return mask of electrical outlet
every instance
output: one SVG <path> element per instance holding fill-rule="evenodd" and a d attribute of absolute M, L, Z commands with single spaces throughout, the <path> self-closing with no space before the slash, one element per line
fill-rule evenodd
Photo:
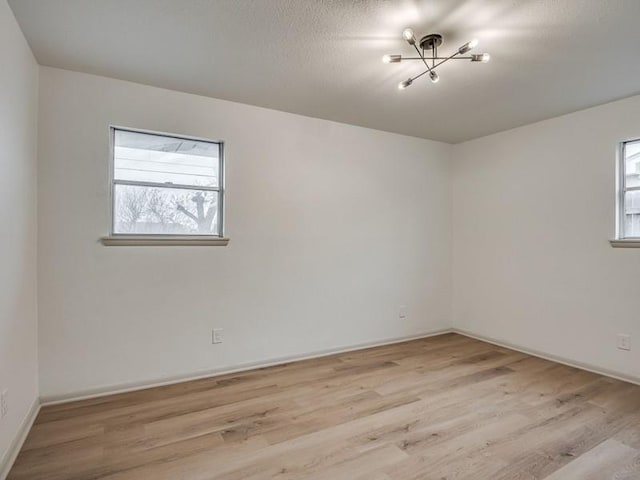
<path fill-rule="evenodd" d="M 627 351 L 631 350 L 631 336 L 628 334 L 618 334 L 617 337 L 617 347 L 619 350 L 623 350 Z"/>
<path fill-rule="evenodd" d="M 219 328 L 212 330 L 212 344 L 218 344 L 223 342 L 223 329 Z"/>
<path fill-rule="evenodd" d="M 399 308 L 399 312 L 398 314 L 399 318 L 406 318 L 407 316 L 407 308 L 405 305 L 401 305 Z"/>
<path fill-rule="evenodd" d="M 4 418 L 8 413 L 8 390 L 3 390 L 1 394 L 0 395 L 0 418 Z"/>

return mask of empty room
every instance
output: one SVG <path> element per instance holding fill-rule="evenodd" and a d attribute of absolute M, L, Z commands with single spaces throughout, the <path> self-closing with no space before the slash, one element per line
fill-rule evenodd
<path fill-rule="evenodd" d="M 640 480 L 640 0 L 0 0 L 0 480 Z"/>

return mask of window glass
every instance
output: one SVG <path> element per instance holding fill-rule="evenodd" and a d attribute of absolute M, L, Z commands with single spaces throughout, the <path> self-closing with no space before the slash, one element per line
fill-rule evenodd
<path fill-rule="evenodd" d="M 112 234 L 164 235 L 222 235 L 222 174 L 221 143 L 119 129 L 113 129 L 113 207 Z"/>

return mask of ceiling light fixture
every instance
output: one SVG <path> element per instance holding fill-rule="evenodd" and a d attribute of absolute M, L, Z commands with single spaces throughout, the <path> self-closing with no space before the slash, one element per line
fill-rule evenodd
<path fill-rule="evenodd" d="M 407 27 L 402 34 L 403 38 L 416 49 L 419 57 L 402 57 L 402 55 L 386 55 L 382 58 L 384 63 L 398 63 L 409 60 L 417 60 L 422 62 L 427 69 L 423 72 L 400 83 L 398 87 L 401 91 L 408 87 L 417 79 L 428 73 L 432 83 L 437 83 L 440 79 L 438 74 L 436 68 L 448 61 L 453 59 L 458 60 L 468 60 L 475 62 L 487 63 L 490 59 L 489 53 L 474 54 L 467 56 L 462 56 L 477 46 L 479 42 L 475 39 L 462 45 L 456 52 L 449 56 L 442 57 L 438 56 L 438 48 L 443 42 L 443 37 L 439 34 L 430 34 L 426 35 L 421 38 L 418 46 L 413 30 Z M 430 55 L 425 56 L 425 51 L 431 51 Z"/>

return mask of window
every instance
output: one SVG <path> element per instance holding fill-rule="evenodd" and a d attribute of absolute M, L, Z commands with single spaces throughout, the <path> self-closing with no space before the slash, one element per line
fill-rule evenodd
<path fill-rule="evenodd" d="M 618 211 L 619 215 L 618 222 L 618 237 L 621 239 L 640 239 L 640 139 L 621 143 L 619 157 L 619 188 Z"/>
<path fill-rule="evenodd" d="M 223 237 L 223 144 L 220 142 L 118 128 L 111 128 L 112 146 L 112 224 L 111 233 L 114 238 L 119 235 L 147 237 L 157 236 L 172 237 L 198 236 Z"/>

